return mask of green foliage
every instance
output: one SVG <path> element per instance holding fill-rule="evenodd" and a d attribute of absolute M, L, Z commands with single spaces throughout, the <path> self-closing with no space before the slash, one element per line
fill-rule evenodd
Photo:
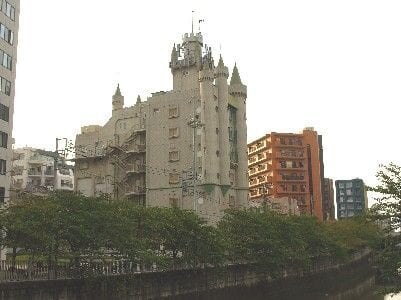
<path fill-rule="evenodd" d="M 272 271 L 281 269 L 288 265 L 294 268 L 304 268 L 308 266 L 313 258 L 324 257 L 330 257 L 344 260 L 349 252 L 376 243 L 380 238 L 380 232 L 376 225 L 356 219 L 327 223 L 320 222 L 315 217 L 307 216 L 283 216 L 265 209 L 260 212 L 241 210 L 243 211 L 233 210 L 228 212 L 219 224 L 219 229 L 224 238 L 229 260 L 235 261 L 252 261 Z"/>
<path fill-rule="evenodd" d="M 277 214 L 265 208 L 257 212 L 249 210 L 229 210 L 217 227 L 208 225 L 195 212 L 172 208 L 143 207 L 127 200 L 109 201 L 106 197 L 92 198 L 69 192 L 57 192 L 44 198 L 30 196 L 0 212 L 0 225 L 4 231 L 1 244 L 15 249 L 22 248 L 24 253 L 32 260 L 43 260 L 56 265 L 59 260 L 68 261 L 78 267 L 81 261 L 97 260 L 128 259 L 132 262 L 140 264 L 150 264 L 156 262 L 159 267 L 174 268 L 184 265 L 196 267 L 203 264 L 216 266 L 226 262 L 252 262 L 267 269 L 273 273 L 287 267 L 298 268 L 307 268 L 313 259 L 320 257 L 344 258 L 349 251 L 371 245 L 378 240 L 380 235 L 376 228 L 365 219 L 356 219 L 330 223 L 324 223 L 311 216 L 286 216 Z"/>
<path fill-rule="evenodd" d="M 375 197 L 376 202 L 369 211 L 368 218 L 375 221 L 385 231 L 386 236 L 381 248 L 378 252 L 378 265 L 382 275 L 382 279 L 387 282 L 395 285 L 394 291 L 401 291 L 401 239 L 400 235 L 401 223 L 401 167 L 393 163 L 386 165 L 381 165 L 379 170 L 376 175 L 378 183 L 375 187 L 370 187 L 369 190 L 376 193 L 377 197 Z"/>

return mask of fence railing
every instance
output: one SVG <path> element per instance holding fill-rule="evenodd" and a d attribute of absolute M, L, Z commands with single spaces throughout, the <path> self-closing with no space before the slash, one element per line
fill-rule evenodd
<path fill-rule="evenodd" d="M 77 263 L 71 262 L 58 262 L 57 265 L 49 265 L 43 262 L 25 263 L 18 262 L 14 264 L 8 261 L 0 261 L 0 282 L 21 281 L 51 280 L 60 279 L 69 279 L 90 278 L 102 276 L 109 276 L 157 272 L 164 270 L 167 268 L 160 269 L 155 263 L 151 264 L 140 264 L 134 263 L 128 260 L 117 260 L 109 262 L 101 261 L 96 262 L 92 261 L 81 261 Z M 371 253 L 370 249 L 366 248 L 355 252 L 351 255 L 350 260 L 346 263 L 339 263 L 328 258 L 318 258 L 314 259 L 309 267 L 302 272 L 309 273 L 317 273 L 330 270 L 354 261 L 360 260 Z M 183 264 L 178 262 L 166 270 L 183 270 L 199 268 L 205 268 L 207 264 L 199 264 L 195 267 L 187 264 Z M 298 274 L 299 270 L 289 268 L 284 270 L 282 276 L 285 277 Z M 236 265 L 235 263 L 226 263 L 225 266 Z M 243 262 L 238 264 L 243 265 L 247 263 Z"/>
<path fill-rule="evenodd" d="M 58 263 L 52 266 L 41 262 L 29 263 L 24 263 L 18 262 L 14 264 L 7 261 L 0 261 L 0 282 L 9 281 L 20 281 L 43 280 L 63 279 L 84 278 L 100 276 L 107 276 L 129 274 L 149 272 L 154 272 L 158 270 L 156 264 L 148 264 L 146 265 L 133 263 L 128 261 L 98 262 L 80 262 L 76 264 L 72 263 Z"/>

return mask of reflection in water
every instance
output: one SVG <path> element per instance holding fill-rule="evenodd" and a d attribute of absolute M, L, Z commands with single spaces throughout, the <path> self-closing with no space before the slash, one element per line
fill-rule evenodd
<path fill-rule="evenodd" d="M 388 295 L 384 297 L 384 300 L 391 300 L 389 299 L 394 300 L 401 300 L 401 293 L 396 294 L 398 295 Z"/>

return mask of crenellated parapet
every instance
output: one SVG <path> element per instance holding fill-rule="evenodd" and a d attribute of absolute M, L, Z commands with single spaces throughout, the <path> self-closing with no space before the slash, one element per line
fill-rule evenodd
<path fill-rule="evenodd" d="M 196 42 L 200 44 L 201 45 L 203 45 L 203 37 L 201 33 L 200 32 L 196 33 L 192 33 L 194 32 L 190 33 L 185 33 L 182 38 L 184 44 L 187 43 Z"/>

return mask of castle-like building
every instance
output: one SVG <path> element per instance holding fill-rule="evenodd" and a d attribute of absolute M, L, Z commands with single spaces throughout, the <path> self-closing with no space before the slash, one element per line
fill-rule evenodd
<path fill-rule="evenodd" d="M 142 102 L 139 96 L 135 105 L 130 107 L 124 107 L 124 100 L 119 85 L 112 99 L 112 116 L 104 126 L 93 125 L 82 127 L 81 134 L 76 135 L 76 164 L 75 185 L 77 190 L 88 196 L 106 194 L 115 199 L 127 198 L 145 206 L 177 206 L 184 209 L 194 209 L 198 214 L 211 223 L 218 221 L 227 207 L 248 207 L 248 184 L 246 108 L 247 88 L 242 82 L 237 68 L 235 65 L 228 85 L 229 72 L 221 56 L 216 67 L 210 47 L 204 45 L 201 33 L 183 35 L 182 45 L 174 45 L 171 55 L 170 67 L 173 78 L 173 87 L 171 91 L 153 93 L 151 97 Z"/>

